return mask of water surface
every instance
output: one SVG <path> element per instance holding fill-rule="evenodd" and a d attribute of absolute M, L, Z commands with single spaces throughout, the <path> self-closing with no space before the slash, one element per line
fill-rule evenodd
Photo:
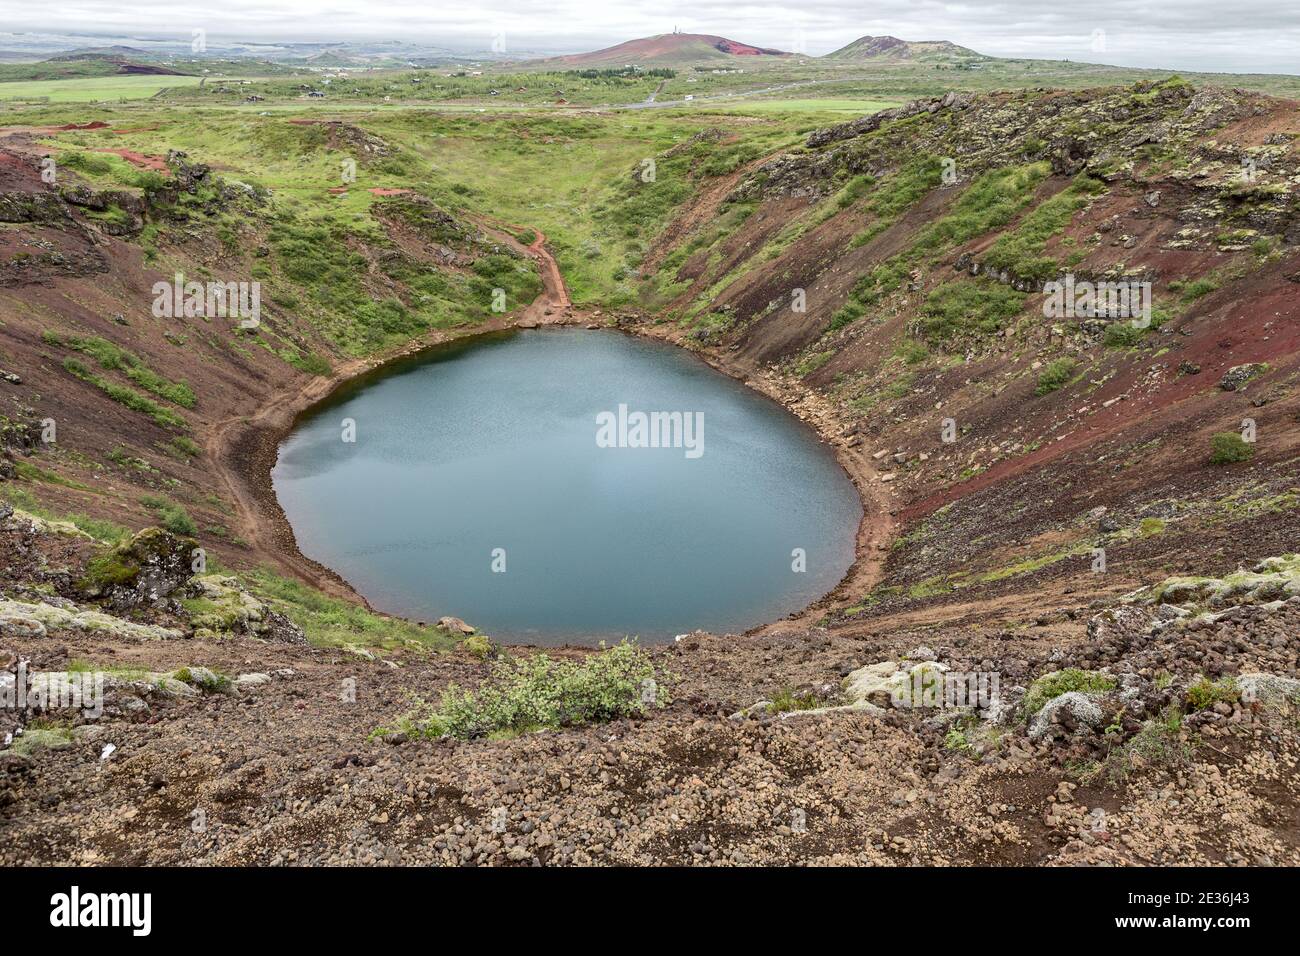
<path fill-rule="evenodd" d="M 797 611 L 835 586 L 851 563 L 861 508 L 855 489 L 826 446 L 784 409 L 678 348 L 606 331 L 563 329 L 488 334 L 423 353 L 350 383 L 307 415 L 283 443 L 272 481 L 303 553 L 340 573 L 378 609 L 425 621 L 452 614 L 501 639 L 542 644 L 587 643 L 630 635 L 657 642 L 694 628 L 735 632 Z M 598 414 L 616 413 L 621 403 L 630 411 L 702 414 L 702 455 L 690 457 L 687 448 L 598 447 Z M 806 551 L 806 572 L 794 572 L 794 549 Z M 355 421 L 355 442 L 342 440 L 347 419 Z"/>

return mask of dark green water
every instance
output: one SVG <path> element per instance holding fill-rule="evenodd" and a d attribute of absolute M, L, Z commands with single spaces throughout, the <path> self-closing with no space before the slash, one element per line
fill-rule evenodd
<path fill-rule="evenodd" d="M 305 416 L 281 448 L 272 481 L 303 553 L 338 572 L 380 609 L 425 621 L 452 614 L 499 638 L 540 644 L 587 643 L 630 635 L 657 642 L 695 628 L 735 632 L 797 611 L 835 586 L 851 564 L 861 504 L 848 477 L 811 431 L 782 408 L 677 348 L 609 332 L 566 329 L 494 334 L 446 346 L 357 380 Z M 599 447 L 598 414 L 617 413 L 621 403 L 631 412 L 684 412 L 679 447 Z M 794 548 L 806 551 L 806 572 L 792 571 Z M 355 420 L 355 442 L 343 441 L 344 419 Z M 703 422 L 699 435 L 684 431 L 687 422 Z"/>

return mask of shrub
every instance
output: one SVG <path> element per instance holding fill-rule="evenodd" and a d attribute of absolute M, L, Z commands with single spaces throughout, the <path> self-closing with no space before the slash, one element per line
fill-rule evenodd
<path fill-rule="evenodd" d="M 328 359 L 315 353 L 306 353 L 304 354 L 293 354 L 285 360 L 299 371 L 309 374 L 320 376 L 325 376 L 331 374 L 332 366 Z"/>
<path fill-rule="evenodd" d="M 1035 391 L 1036 395 L 1044 395 L 1059 389 L 1069 382 L 1076 368 L 1076 364 L 1074 360 L 1067 358 L 1062 358 L 1049 363 L 1040 374 Z"/>
<path fill-rule="evenodd" d="M 1100 673 L 1072 668 L 1066 669 L 1045 675 L 1032 683 L 1025 695 L 1024 704 L 1026 713 L 1031 716 L 1038 713 L 1048 702 L 1063 694 L 1076 691 L 1087 693 L 1108 691 L 1114 689 L 1116 683 L 1114 679 Z"/>
<path fill-rule="evenodd" d="M 1231 704 L 1240 698 L 1240 691 L 1234 679 L 1226 678 L 1213 682 L 1202 676 L 1198 682 L 1188 687 L 1185 696 L 1188 706 L 1197 711 L 1204 710 L 1220 702 Z"/>
<path fill-rule="evenodd" d="M 493 654 L 495 648 L 490 638 L 482 634 L 474 634 L 464 639 L 460 646 L 473 656 L 485 660 Z"/>
<path fill-rule="evenodd" d="M 1137 345 L 1142 339 L 1145 333 L 1145 329 L 1139 328 L 1127 322 L 1117 322 L 1107 326 L 1103 340 L 1105 346 L 1113 348 L 1131 348 Z"/>
<path fill-rule="evenodd" d="M 1235 432 L 1224 432 L 1213 435 L 1210 462 L 1217 465 L 1234 463 L 1248 460 L 1254 455 L 1254 447 Z"/>
<path fill-rule="evenodd" d="M 800 695 L 788 689 L 783 689 L 774 696 L 767 709 L 769 713 L 776 714 L 813 709 L 820 704 L 813 692 Z"/>
<path fill-rule="evenodd" d="M 202 450 L 198 444 L 186 436 L 177 436 L 171 440 L 171 446 L 177 452 L 186 457 L 191 458 L 196 457 L 201 454 Z"/>
<path fill-rule="evenodd" d="M 623 717 L 640 716 L 653 707 L 665 707 L 669 700 L 649 655 L 635 644 L 625 641 L 578 662 L 553 659 L 542 653 L 523 660 L 507 659 L 497 661 L 488 680 L 474 693 L 452 685 L 446 689 L 436 710 L 421 706 L 401 720 L 404 725 L 427 737 L 448 735 L 464 739 L 512 735 L 539 729 L 598 723 Z M 645 688 L 655 687 L 653 696 L 646 702 Z"/>

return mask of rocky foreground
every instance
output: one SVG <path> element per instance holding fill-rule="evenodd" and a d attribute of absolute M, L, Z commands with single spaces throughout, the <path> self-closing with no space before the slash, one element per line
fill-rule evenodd
<path fill-rule="evenodd" d="M 0 639 L 3 749 L 0 755 L 0 862 L 11 864 L 1055 864 L 1300 864 L 1294 787 L 1300 750 L 1300 560 L 1276 558 L 1226 578 L 1177 578 L 1103 607 L 1061 607 L 1022 628 L 891 627 L 850 637 L 824 630 L 742 637 L 695 633 L 652 651 L 660 694 L 637 715 L 599 724 L 473 739 L 431 738 L 399 717 L 452 682 L 472 689 L 490 677 L 496 655 L 533 653 L 470 636 L 445 653 L 308 646 L 296 627 L 244 588 L 238 575 L 192 574 L 181 559 L 193 543 L 153 529 L 111 553 L 126 568 L 106 578 L 103 556 L 76 528 L 16 512 L 0 520 Z M 90 671 L 103 679 L 98 715 L 86 714 Z M 27 706 L 12 706 L 21 679 Z"/>

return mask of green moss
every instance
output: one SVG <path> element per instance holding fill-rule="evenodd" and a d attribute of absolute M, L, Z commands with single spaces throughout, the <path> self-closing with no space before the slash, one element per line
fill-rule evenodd
<path fill-rule="evenodd" d="M 15 737 L 11 745 L 11 750 L 18 755 L 29 756 L 39 749 L 61 749 L 71 744 L 71 729 L 68 725 L 41 719 L 30 722 L 25 728 L 21 736 Z"/>
<path fill-rule="evenodd" d="M 1032 716 L 1038 713 L 1047 703 L 1063 694 L 1071 692 L 1098 693 L 1113 690 L 1117 684 L 1113 678 L 1100 673 L 1072 668 L 1062 670 L 1045 675 L 1032 682 L 1023 701 L 1026 715 Z"/>
<path fill-rule="evenodd" d="M 102 591 L 112 587 L 130 585 L 136 580 L 140 570 L 139 564 L 116 551 L 92 558 L 88 563 L 81 582 L 83 590 Z"/>
<path fill-rule="evenodd" d="M 1163 519 L 1155 517 L 1149 517 L 1141 520 L 1138 530 L 1138 536 L 1143 538 L 1150 537 L 1163 533 L 1166 527 L 1166 523 Z"/>

